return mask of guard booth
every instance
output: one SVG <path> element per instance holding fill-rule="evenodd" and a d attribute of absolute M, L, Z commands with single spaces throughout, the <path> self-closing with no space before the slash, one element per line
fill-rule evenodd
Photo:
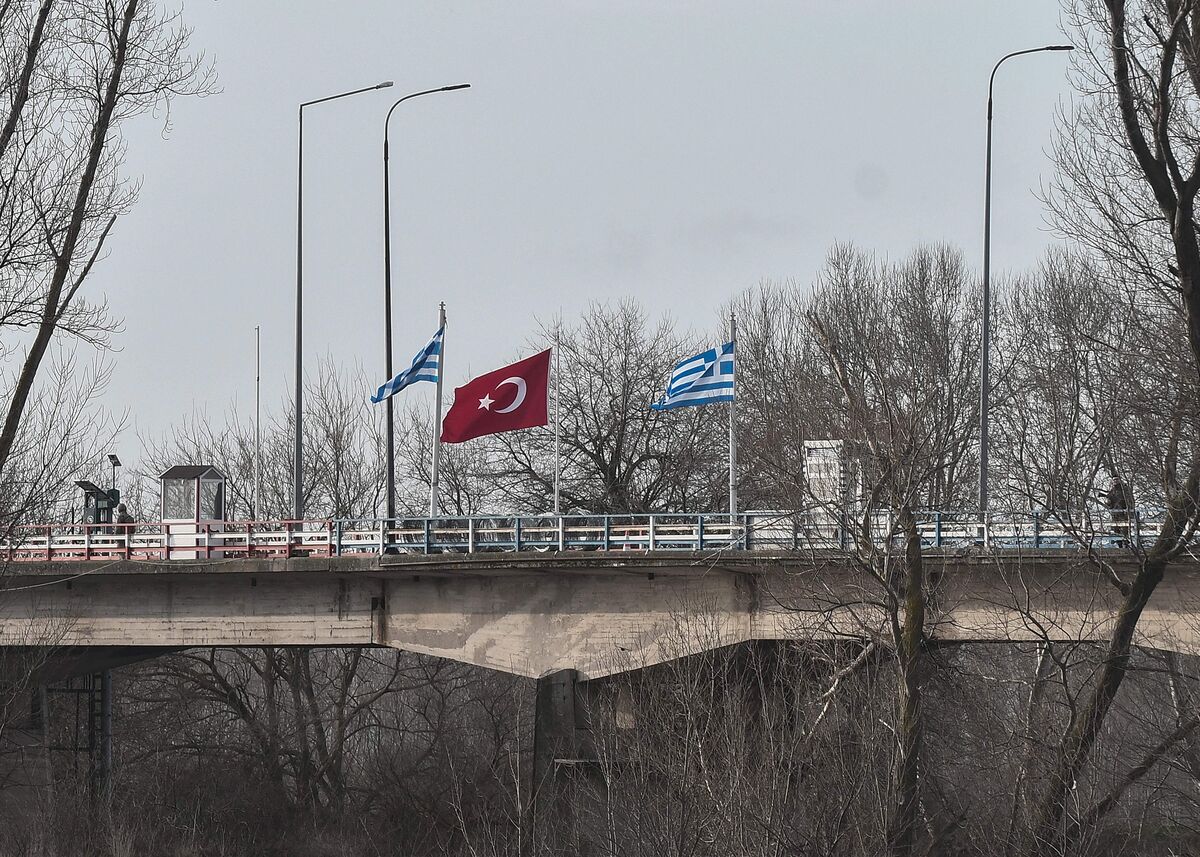
<path fill-rule="evenodd" d="M 75 483 L 84 492 L 82 520 L 83 525 L 108 524 L 113 523 L 114 511 L 120 499 L 119 491 L 115 488 L 109 490 L 103 489 L 88 480 L 80 480 Z"/>
<path fill-rule="evenodd" d="M 213 556 L 209 534 L 223 531 L 225 518 L 225 477 L 218 469 L 210 465 L 179 465 L 167 469 L 160 476 L 161 498 L 161 516 L 171 559 L 198 559 Z"/>

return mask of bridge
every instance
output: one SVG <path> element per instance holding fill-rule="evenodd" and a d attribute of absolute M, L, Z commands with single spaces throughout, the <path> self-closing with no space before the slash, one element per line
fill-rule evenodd
<path fill-rule="evenodd" d="M 98 743 L 91 748 L 97 783 L 108 783 L 112 750 L 112 667 L 187 647 L 386 646 L 536 678 L 533 782 L 554 785 L 556 760 L 580 758 L 590 681 L 741 642 L 887 637 L 888 619 L 881 586 L 851 549 L 845 528 L 829 516 L 781 512 L 750 514 L 510 517 L 76 525 L 56 524 L 25 527 L 0 545 L 8 573 L 0 598 L 0 647 L 52 654 L 36 680 L 42 684 L 90 673 Z M 992 517 L 930 513 L 919 524 L 930 581 L 927 629 L 931 642 L 1106 641 L 1121 597 L 1098 566 L 1129 573 L 1158 532 L 1158 521 L 1135 514 L 1065 522 L 1051 516 Z M 1141 618 L 1137 644 L 1200 655 L 1200 564 L 1190 556 L 1172 568 Z M 13 732 L 29 749 L 0 764 L 4 778 L 49 789 L 44 721 Z M 895 538 L 891 520 L 877 515 L 866 529 L 877 548 Z"/>
<path fill-rule="evenodd" d="M 196 525 L 182 532 L 173 524 L 31 526 L 0 547 L 10 560 L 7 590 L 0 594 L 0 646 L 50 645 L 112 657 L 195 646 L 390 646 L 531 677 L 572 669 L 582 678 L 600 677 L 747 640 L 867 638 L 884 632 L 887 617 L 878 583 L 846 547 L 847 535 L 831 520 L 800 513 L 759 513 L 743 515 L 652 515 L 236 522 Z M 1097 558 L 1116 570 L 1132 570 L 1137 546 L 1146 547 L 1157 533 L 1157 522 L 1139 517 L 1089 520 L 1086 528 L 1032 515 L 991 518 L 931 513 L 920 522 L 931 578 L 930 636 L 938 641 L 1105 640 L 1120 594 L 1097 569 Z M 1196 604 L 1200 564 L 1188 558 L 1172 570 L 1143 619 L 1139 644 L 1200 654 Z M 885 516 L 867 528 L 879 544 L 894 536 Z"/>

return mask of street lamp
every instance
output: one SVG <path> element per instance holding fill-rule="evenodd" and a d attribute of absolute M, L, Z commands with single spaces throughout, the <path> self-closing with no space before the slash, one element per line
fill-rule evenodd
<path fill-rule="evenodd" d="M 384 209 L 385 325 L 385 381 L 393 377 L 391 289 L 390 212 L 389 152 L 388 137 L 391 115 L 399 105 L 406 101 L 421 96 L 441 92 L 446 92 L 470 88 L 470 84 L 465 83 L 416 92 L 405 96 L 396 101 L 389 110 L 385 119 L 383 150 Z M 387 501 L 386 514 L 389 522 L 395 518 L 394 415 L 393 399 L 390 395 L 386 401 L 386 461 Z M 439 373 L 443 370 L 439 360 Z"/>
<path fill-rule="evenodd" d="M 1007 54 L 996 63 L 989 79 L 987 111 L 987 123 L 983 276 L 982 301 L 982 342 L 980 396 L 980 462 L 979 497 L 981 516 L 985 519 L 988 509 L 988 438 L 989 392 L 990 328 L 990 247 L 991 191 L 992 124 L 993 114 L 993 85 L 997 70 L 1007 60 L 1013 57 L 1029 54 L 1052 51 L 1070 51 L 1074 49 L 1072 45 L 1050 45 L 1042 47 L 1023 50 Z"/>
<path fill-rule="evenodd" d="M 303 111 L 306 107 L 374 90 L 392 87 L 393 81 L 384 81 L 378 84 L 302 103 L 299 107 L 297 210 L 296 308 L 294 425 L 295 432 L 294 455 L 294 518 L 299 521 L 303 516 L 303 407 L 302 402 L 303 390 L 302 361 L 302 309 L 303 257 L 302 245 L 303 231 L 303 205 L 302 190 L 303 168 Z"/>
<path fill-rule="evenodd" d="M 116 469 L 122 465 L 117 455 L 110 453 L 107 457 L 112 469 L 112 474 L 111 481 L 113 490 L 116 490 L 116 477 L 115 473 Z"/>

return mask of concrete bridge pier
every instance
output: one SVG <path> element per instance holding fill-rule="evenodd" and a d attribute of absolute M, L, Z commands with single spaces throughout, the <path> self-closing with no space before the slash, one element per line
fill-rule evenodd
<path fill-rule="evenodd" d="M 595 774 L 596 761 L 589 737 L 590 721 L 588 699 L 593 683 L 581 680 L 577 670 L 566 669 L 550 673 L 537 680 L 536 692 L 531 782 L 527 793 L 531 795 L 531 843 L 545 842 L 563 853 L 589 854 L 587 837 L 582 835 L 576 805 L 581 796 L 587 794 Z"/>
<path fill-rule="evenodd" d="M 577 671 L 569 669 L 553 672 L 537 680 L 536 689 L 532 783 L 530 791 L 536 802 L 545 802 L 547 797 L 555 797 L 558 766 L 576 761 L 578 753 L 576 734 L 576 697 L 579 680 Z"/>

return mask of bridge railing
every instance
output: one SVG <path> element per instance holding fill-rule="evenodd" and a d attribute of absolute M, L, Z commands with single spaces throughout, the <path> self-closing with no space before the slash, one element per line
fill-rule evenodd
<path fill-rule="evenodd" d="M 224 522 L 213 524 L 46 524 L 20 527 L 9 540 L 0 540 L 0 557 L 12 562 L 145 560 L 158 561 L 402 553 L 414 554 L 577 551 L 843 550 L 854 547 L 865 535 L 875 544 L 902 539 L 894 519 L 884 512 L 849 524 L 819 510 L 796 512 L 766 512 L 743 514 L 693 514 L 451 517 L 383 519 Z M 1072 521 L 1048 514 L 996 515 L 983 519 L 976 513 L 925 512 L 918 516 L 917 527 L 925 547 L 945 549 L 978 547 L 1041 550 L 1144 545 L 1158 535 L 1159 522 L 1133 513 L 1103 513 Z"/>

